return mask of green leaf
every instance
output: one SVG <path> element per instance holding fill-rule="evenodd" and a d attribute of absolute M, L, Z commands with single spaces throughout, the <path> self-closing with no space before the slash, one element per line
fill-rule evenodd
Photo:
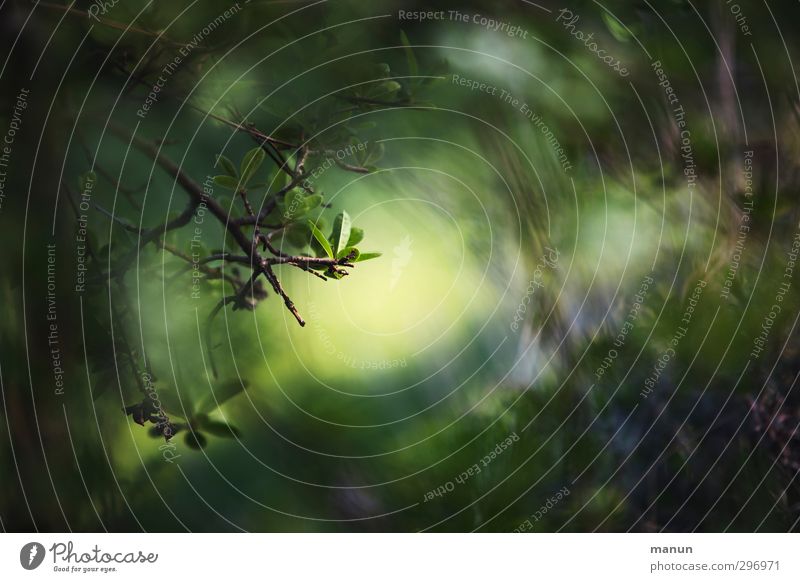
<path fill-rule="evenodd" d="M 401 43 L 403 44 L 406 56 L 409 74 L 414 77 L 418 76 L 418 64 L 416 58 L 408 40 L 407 36 L 404 31 L 400 32 Z"/>
<path fill-rule="evenodd" d="M 605 12 L 601 12 L 601 16 L 609 31 L 615 39 L 621 42 L 629 42 L 631 35 L 630 31 L 619 21 Z"/>
<path fill-rule="evenodd" d="M 170 244 L 175 244 L 177 237 L 177 229 L 173 229 L 166 232 L 165 241 Z M 167 214 L 166 222 L 168 223 L 172 222 L 177 219 L 180 214 L 178 211 L 172 211 Z"/>
<path fill-rule="evenodd" d="M 247 152 L 241 161 L 240 170 L 241 181 L 243 186 L 247 185 L 247 184 L 262 164 L 266 155 L 264 151 L 261 147 L 256 147 Z"/>
<path fill-rule="evenodd" d="M 349 215 L 345 210 L 336 216 L 333 226 L 333 231 L 331 235 L 333 254 L 337 255 L 346 247 L 350 237 L 351 231 L 351 220 Z"/>
<path fill-rule="evenodd" d="M 105 371 L 105 373 L 97 375 L 94 380 L 94 385 L 92 389 L 92 399 L 96 400 L 106 392 L 109 387 L 116 378 L 111 376 L 113 375 Z"/>
<path fill-rule="evenodd" d="M 118 215 L 113 215 L 113 220 L 128 230 L 133 232 L 138 231 L 139 227 L 129 220 Z"/>
<path fill-rule="evenodd" d="M 348 126 L 353 130 L 355 135 L 377 128 L 377 123 L 373 121 L 361 121 Z"/>
<path fill-rule="evenodd" d="M 97 181 L 97 177 L 95 172 L 91 171 L 88 171 L 80 175 L 79 180 L 79 185 L 81 193 L 83 193 L 94 188 Z"/>
<path fill-rule="evenodd" d="M 271 104 L 266 104 L 266 98 L 261 97 L 259 98 L 260 104 L 259 102 L 258 108 L 272 116 L 281 119 L 283 118 Z"/>
<path fill-rule="evenodd" d="M 351 247 L 356 245 L 363 240 L 365 234 L 363 229 L 352 226 L 350 236 L 347 242 L 347 246 Z"/>
<path fill-rule="evenodd" d="M 388 77 L 390 74 L 390 66 L 386 63 L 378 63 L 374 65 L 373 64 L 374 74 L 377 77 Z"/>
<path fill-rule="evenodd" d="M 227 175 L 218 175 L 213 178 L 215 183 L 225 188 L 234 191 L 238 191 L 239 183 L 238 179 Z"/>
<path fill-rule="evenodd" d="M 235 177 L 239 176 L 235 166 L 231 160 L 227 157 L 221 154 L 217 155 L 217 161 L 216 166 L 220 168 L 226 172 L 230 176 Z"/>
<path fill-rule="evenodd" d="M 186 410 L 186 414 L 191 414 L 193 407 L 192 401 L 186 393 L 179 394 L 173 389 L 163 387 L 158 389 L 158 398 L 161 403 L 163 409 L 171 418 L 175 417 L 184 418 L 184 410 Z"/>
<path fill-rule="evenodd" d="M 323 196 L 319 194 L 313 194 L 305 198 L 306 212 L 308 212 L 320 206 L 323 200 Z"/>
<path fill-rule="evenodd" d="M 362 253 L 356 258 L 354 262 L 361 262 L 372 259 L 382 256 L 382 253 L 378 252 L 371 252 L 369 253 Z"/>
<path fill-rule="evenodd" d="M 377 144 L 373 144 L 368 148 L 368 152 L 365 159 L 362 163 L 363 166 L 370 166 L 379 161 L 384 155 L 385 151 L 385 147 L 383 143 L 379 143 Z"/>
<path fill-rule="evenodd" d="M 305 223 L 294 223 L 285 229 L 284 237 L 287 242 L 300 250 L 310 243 L 312 237 L 310 227 Z"/>
<path fill-rule="evenodd" d="M 214 436 L 225 438 L 238 438 L 242 435 L 238 428 L 223 421 L 218 420 L 207 419 L 202 424 L 201 428 L 206 432 Z"/>
<path fill-rule="evenodd" d="M 376 89 L 374 93 L 372 93 L 372 97 L 380 97 L 388 95 L 395 93 L 403 87 L 396 81 L 392 80 L 388 80 L 379 84 Z"/>
<path fill-rule="evenodd" d="M 329 258 L 334 258 L 334 254 L 330 244 L 323 234 L 311 220 L 308 223 L 311 230 L 312 234 L 316 240 L 322 247 Z"/>
<path fill-rule="evenodd" d="M 211 254 L 208 248 L 201 242 L 195 240 L 191 240 L 186 242 L 185 247 L 186 254 L 190 256 L 194 259 L 201 258 L 205 258 Z"/>
<path fill-rule="evenodd" d="M 225 249 L 231 251 L 239 249 L 238 243 L 235 238 L 228 229 L 225 230 L 224 241 Z"/>
<path fill-rule="evenodd" d="M 199 450 L 205 448 L 207 444 L 207 440 L 205 436 L 199 432 L 195 432 L 190 430 L 191 431 L 187 431 L 184 437 L 184 441 L 187 446 L 195 450 Z"/>
<path fill-rule="evenodd" d="M 285 195 L 284 202 L 284 219 L 289 220 L 294 220 L 304 215 L 306 211 L 305 197 L 299 190 L 295 189 L 290 191 Z"/>
<path fill-rule="evenodd" d="M 196 412 L 203 413 L 208 413 L 220 407 L 226 402 L 246 389 L 248 383 L 244 380 L 236 379 L 231 379 L 220 386 L 214 389 L 201 400 L 197 408 Z"/>
<path fill-rule="evenodd" d="M 351 255 L 350 261 L 357 261 L 360 254 L 359 250 L 354 247 L 346 247 L 341 251 L 337 255 L 337 259 L 342 259 Z"/>
<path fill-rule="evenodd" d="M 287 188 L 291 185 L 295 178 L 292 172 L 282 172 L 284 176 L 284 184 L 281 188 Z M 291 155 L 286 158 L 285 163 L 285 168 L 291 168 L 295 166 L 294 159 L 295 161 L 295 155 Z M 276 180 L 276 182 L 280 183 L 280 180 Z M 279 174 L 281 173 L 281 170 L 278 170 Z"/>
<path fill-rule="evenodd" d="M 222 193 L 215 196 L 217 200 L 221 207 L 227 211 L 230 211 L 234 199 L 232 195 L 226 193 Z"/>

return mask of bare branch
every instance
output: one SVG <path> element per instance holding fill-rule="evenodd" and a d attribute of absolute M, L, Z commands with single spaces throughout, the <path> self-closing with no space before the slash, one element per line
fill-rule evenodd
<path fill-rule="evenodd" d="M 286 293 L 277 277 L 272 269 L 271 265 L 267 264 L 264 270 L 265 275 L 271 284 L 275 292 L 282 297 L 287 308 L 292 314 L 301 326 L 305 326 L 305 322 L 300 315 L 293 302 Z"/>

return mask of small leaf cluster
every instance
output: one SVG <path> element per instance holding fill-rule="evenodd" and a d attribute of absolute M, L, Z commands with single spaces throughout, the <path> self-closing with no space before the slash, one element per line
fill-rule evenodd
<path fill-rule="evenodd" d="M 327 238 L 313 221 L 308 221 L 307 225 L 312 235 L 311 246 L 318 257 L 326 257 L 351 263 L 360 262 L 379 257 L 382 253 L 372 252 L 362 253 L 356 246 L 364 237 L 364 230 L 353 226 L 348 212 L 344 211 L 336 216 L 331 233 Z M 334 278 L 341 278 L 342 273 L 332 268 L 328 268 L 325 274 Z"/>
<path fill-rule="evenodd" d="M 261 167 L 265 159 L 266 155 L 265 151 L 259 146 L 248 151 L 243 157 L 238 169 L 230 159 L 223 155 L 219 155 L 217 159 L 217 165 L 226 173 L 214 176 L 214 182 L 224 188 L 238 193 L 265 187 L 267 183 L 254 183 L 253 178 Z"/>
<path fill-rule="evenodd" d="M 155 425 L 147 431 L 150 436 L 156 438 L 165 437 L 170 438 L 179 432 L 184 432 L 184 443 L 190 448 L 198 450 L 204 448 L 208 443 L 208 436 L 223 438 L 239 438 L 242 432 L 235 426 L 225 420 L 212 416 L 216 412 L 226 403 L 242 393 L 249 386 L 246 380 L 232 379 L 222 384 L 215 390 L 207 394 L 196 404 L 186 399 L 181 402 L 170 402 L 169 391 L 161 395 L 161 402 L 165 407 L 169 401 L 169 416 L 177 418 L 187 417 L 181 422 L 164 422 L 164 412 L 156 410 L 152 399 L 146 398 L 140 403 L 126 407 L 125 411 L 139 424 L 144 425 L 147 420 Z M 188 414 L 179 412 L 186 406 Z"/>

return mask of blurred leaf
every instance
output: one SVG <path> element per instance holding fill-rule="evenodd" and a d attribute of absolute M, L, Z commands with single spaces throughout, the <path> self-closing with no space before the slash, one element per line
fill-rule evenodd
<path fill-rule="evenodd" d="M 284 201 L 284 218 L 288 220 L 294 220 L 302 216 L 306 213 L 305 196 L 297 189 L 289 191 L 285 196 Z"/>
<path fill-rule="evenodd" d="M 235 166 L 231 160 L 225 156 L 221 154 L 217 156 L 217 166 L 226 172 L 230 176 L 235 177 L 239 176 Z"/>
<path fill-rule="evenodd" d="M 207 413 L 217 409 L 230 399 L 242 392 L 247 386 L 247 381 L 238 379 L 232 379 L 227 381 L 204 396 L 198 405 L 196 412 Z"/>
<path fill-rule="evenodd" d="M 379 84 L 374 91 L 370 92 L 372 97 L 383 97 L 394 94 L 403 87 L 396 81 L 392 80 L 388 80 Z"/>
<path fill-rule="evenodd" d="M 307 223 L 294 223 L 285 229 L 284 239 L 290 244 L 299 249 L 301 249 L 310 243 L 312 236 L 311 231 Z"/>
<path fill-rule="evenodd" d="M 106 373 L 98 375 L 94 380 L 94 385 L 92 388 L 92 399 L 95 400 L 97 399 L 108 390 L 109 387 L 113 385 L 112 380 L 111 374 Z"/>
<path fill-rule="evenodd" d="M 186 393 L 178 395 L 177 391 L 167 388 L 159 388 L 157 392 L 158 397 L 165 412 L 171 417 L 186 418 L 185 409 L 190 415 L 194 407 L 192 401 Z"/>
<path fill-rule="evenodd" d="M 306 213 L 316 208 L 321 205 L 323 199 L 322 195 L 318 194 L 313 194 L 305 198 Z"/>
<path fill-rule="evenodd" d="M 214 436 L 225 438 L 239 438 L 241 434 L 240 430 L 236 427 L 223 421 L 209 419 L 202 423 L 201 428 L 206 432 Z"/>
<path fill-rule="evenodd" d="M 171 423 L 157 424 L 148 428 L 148 436 L 161 439 L 165 438 L 165 432 L 171 438 L 179 432 L 189 427 L 182 423 Z"/>
<path fill-rule="evenodd" d="M 240 170 L 241 182 L 244 187 L 255 174 L 262 164 L 266 155 L 264 151 L 261 147 L 257 147 L 248 151 L 243 158 L 241 163 Z"/>
<path fill-rule="evenodd" d="M 112 214 L 101 207 L 97 207 L 101 211 L 115 222 L 121 225 L 127 230 L 134 232 L 138 231 L 139 227 L 131 221 L 123 217 L 118 214 Z"/>
<path fill-rule="evenodd" d="M 195 450 L 199 450 L 205 448 L 207 445 L 207 441 L 206 437 L 202 434 L 198 432 L 190 430 L 191 431 L 186 432 L 184 437 L 184 441 L 187 446 Z"/>
<path fill-rule="evenodd" d="M 322 233 L 313 222 L 309 221 L 308 223 L 312 233 L 315 239 L 319 244 L 328 256 L 330 258 L 334 258 L 334 254 L 330 244 Z"/>
<path fill-rule="evenodd" d="M 79 180 L 79 185 L 81 193 L 93 188 L 97 181 L 96 173 L 92 171 L 88 171 L 80 175 Z"/>
<path fill-rule="evenodd" d="M 362 253 L 356 258 L 354 262 L 361 262 L 372 259 L 382 256 L 382 253 L 378 252 L 371 252 L 369 253 Z"/>
<path fill-rule="evenodd" d="M 353 123 L 351 127 L 354 132 L 360 133 L 374 129 L 377 127 L 377 123 L 373 121 L 359 121 L 361 122 Z"/>
<path fill-rule="evenodd" d="M 356 245 L 363 240 L 365 234 L 363 229 L 356 227 L 352 227 L 350 235 L 347 242 L 347 246 L 351 247 Z"/>
<path fill-rule="evenodd" d="M 631 34 L 627 28 L 619 21 L 604 11 L 600 14 L 603 20 L 612 36 L 617 40 L 621 42 L 630 42 Z"/>
<path fill-rule="evenodd" d="M 337 255 L 337 259 L 341 259 L 352 255 L 352 257 L 348 260 L 353 261 L 357 261 L 360 254 L 359 250 L 354 247 L 346 247 L 341 251 Z"/>
<path fill-rule="evenodd" d="M 185 250 L 186 248 L 186 253 L 194 258 L 205 258 L 211 254 L 207 247 L 202 242 L 198 242 L 194 240 L 186 241 Z"/>
<path fill-rule="evenodd" d="M 178 236 L 178 229 L 172 229 L 167 232 L 165 236 L 165 241 L 170 244 L 176 244 Z M 167 214 L 166 222 L 171 222 L 177 219 L 181 212 L 176 211 L 172 211 Z M 126 231 L 123 231 L 128 235 L 131 234 Z"/>
<path fill-rule="evenodd" d="M 239 186 L 239 182 L 236 178 L 226 175 L 218 175 L 213 178 L 215 183 L 223 187 L 233 191 L 237 190 Z"/>
<path fill-rule="evenodd" d="M 386 63 L 378 63 L 373 66 L 374 70 L 374 77 L 388 77 L 390 74 L 390 66 Z"/>
<path fill-rule="evenodd" d="M 363 166 L 370 166 L 379 161 L 384 155 L 385 151 L 385 147 L 383 143 L 376 144 L 371 144 L 367 151 L 367 154 L 362 163 Z"/>
<path fill-rule="evenodd" d="M 351 232 L 351 220 L 349 214 L 345 211 L 340 212 L 334 220 L 333 229 L 331 236 L 331 241 L 333 250 L 332 254 L 337 256 L 347 245 Z"/>
<path fill-rule="evenodd" d="M 404 47 L 408 68 L 409 75 L 416 77 L 419 73 L 418 64 L 412 48 L 411 47 L 409 41 L 405 32 L 401 30 L 400 34 L 401 42 Z"/>

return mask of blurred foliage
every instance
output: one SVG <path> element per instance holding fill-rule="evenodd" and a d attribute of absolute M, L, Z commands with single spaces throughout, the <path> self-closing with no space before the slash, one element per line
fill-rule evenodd
<path fill-rule="evenodd" d="M 0 328 L 2 377 L 0 517 L 6 530 L 289 531 L 626 531 L 797 530 L 800 402 L 793 389 L 799 371 L 796 281 L 784 297 L 759 358 L 749 355 L 781 287 L 798 227 L 798 94 L 791 63 L 799 51 L 788 27 L 800 9 L 740 1 L 753 37 L 744 35 L 723 2 L 573 2 L 576 25 L 631 71 L 623 79 L 558 20 L 560 4 L 468 2 L 433 7 L 519 25 L 526 39 L 470 22 L 399 20 L 397 10 L 428 10 L 423 2 L 152 2 L 124 0 L 93 21 L 90 2 L 38 4 L 16 1 L 1 8 L 6 78 L 0 128 L 8 126 L 21 87 L 31 92 L 3 200 L 3 246 L 11 251 L 2 288 L 7 314 Z M 236 243 L 209 211 L 137 250 L 139 234 L 178 219 L 188 199 L 179 181 L 131 141 L 132 134 L 152 144 L 199 184 L 210 179 L 212 196 L 232 221 L 248 216 L 243 196 L 270 223 L 280 250 L 353 263 L 348 278 L 324 282 L 303 269 L 275 268 L 307 326 L 300 328 L 268 284 L 208 319 L 232 287 L 240 290 L 250 275 L 247 265 L 233 264 L 194 277 L 184 258 L 236 252 Z M 651 64 L 659 60 L 686 114 L 698 182 L 689 190 L 675 117 Z M 75 292 L 80 201 L 90 182 L 88 291 Z M 291 147 L 274 148 L 295 171 L 296 183 L 259 143 L 259 135 L 308 148 L 304 174 Z M 48 317 L 48 244 L 55 244 L 56 345 Z M 744 214 L 750 226 L 727 300 L 724 289 Z M 680 340 L 672 344 L 699 280 L 707 282 Z M 64 361 L 65 393 L 53 390 L 52 348 Z M 651 393 L 641 391 L 668 348 L 675 348 Z M 752 213 L 747 209 L 745 151 L 752 151 Z M 651 280 L 632 325 L 624 328 L 644 280 Z M 452 75 L 498 88 L 494 94 L 457 84 Z M 147 404 L 149 381 L 169 419 Z M 126 276 L 108 277 L 128 261 Z"/>

